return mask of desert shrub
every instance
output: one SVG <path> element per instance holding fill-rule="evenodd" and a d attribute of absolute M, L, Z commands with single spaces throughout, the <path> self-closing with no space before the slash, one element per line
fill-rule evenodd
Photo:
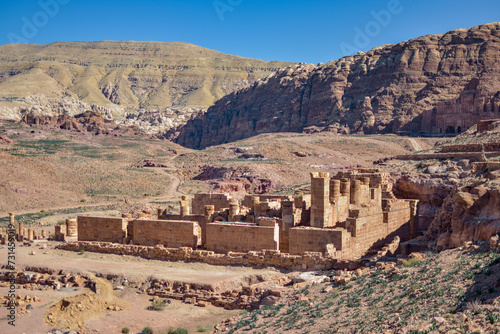
<path fill-rule="evenodd" d="M 197 332 L 203 333 L 204 332 L 208 332 L 213 328 L 210 326 L 197 326 Z"/>
<path fill-rule="evenodd" d="M 142 334 L 149 334 L 153 333 L 153 329 L 150 327 L 144 327 L 142 331 Z"/>
<path fill-rule="evenodd" d="M 402 267 L 412 267 L 420 265 L 421 261 L 420 260 L 416 258 L 412 258 L 412 259 L 403 260 L 402 263 Z"/>
<path fill-rule="evenodd" d="M 129 328 L 128 327 L 124 327 L 123 329 L 122 327 L 121 333 L 125 334 L 129 334 L 130 332 Z"/>
<path fill-rule="evenodd" d="M 149 307 L 147 308 L 150 310 L 159 311 L 163 311 L 165 308 L 167 304 L 165 300 L 166 299 L 159 299 L 154 301 L 153 301 Z"/>
<path fill-rule="evenodd" d="M 478 299 L 471 301 L 467 302 L 465 308 L 466 310 L 471 312 L 474 314 L 480 314 L 481 312 L 481 303 Z"/>
<path fill-rule="evenodd" d="M 168 332 L 168 334 L 188 334 L 188 330 L 184 328 L 178 328 L 174 330 L 173 328 L 170 328 Z"/>

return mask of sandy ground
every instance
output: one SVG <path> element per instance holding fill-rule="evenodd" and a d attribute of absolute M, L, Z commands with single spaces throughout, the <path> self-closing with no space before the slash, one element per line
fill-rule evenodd
<path fill-rule="evenodd" d="M 22 246 L 18 244 L 16 248 L 16 268 L 19 270 L 27 266 L 46 267 L 76 273 L 123 274 L 131 282 L 141 282 L 152 276 L 160 278 L 185 282 L 211 284 L 217 287 L 231 288 L 244 285 L 250 277 L 256 276 L 273 278 L 283 274 L 274 269 L 256 269 L 245 267 L 234 267 L 214 266 L 202 263 L 190 263 L 149 260 L 128 256 L 111 255 L 87 252 L 82 254 L 54 249 L 55 243 L 49 243 L 48 248 L 42 249 L 38 246 Z M 120 333 L 122 327 L 129 327 L 132 333 L 138 333 L 146 326 L 158 329 L 173 327 L 185 327 L 192 333 L 197 332 L 198 326 L 210 327 L 221 321 L 238 313 L 238 311 L 230 311 L 210 306 L 202 308 L 174 300 L 164 311 L 153 311 L 147 310 L 151 297 L 143 294 L 137 294 L 136 289 L 131 288 L 117 294 L 118 298 L 131 306 L 122 311 L 111 311 L 97 319 L 86 322 L 87 329 L 94 329 L 102 333 Z M 32 304 L 34 308 L 27 314 L 17 316 L 15 329 L 8 325 L 6 319 L 7 311 L 5 307 L 0 307 L 0 333 L 45 333 L 51 328 L 43 323 L 43 318 L 48 309 L 63 298 L 89 292 L 87 288 L 74 291 L 31 291 L 17 288 L 17 294 L 41 297 L 43 301 Z M 6 263 L 7 249 L 3 246 L 0 250 L 0 263 Z M 8 288 L 0 288 L 0 295 L 7 296 Z M 36 255 L 28 255 L 34 250 Z"/>

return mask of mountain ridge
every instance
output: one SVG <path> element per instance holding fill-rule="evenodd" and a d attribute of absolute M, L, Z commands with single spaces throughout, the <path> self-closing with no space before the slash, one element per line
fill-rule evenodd
<path fill-rule="evenodd" d="M 246 87 L 262 77 L 290 64 L 285 62 L 273 61 L 266 61 L 227 54 L 188 43 L 176 42 L 96 41 L 98 42 L 56 42 L 42 45 L 32 44 L 11 44 L 0 46 L 0 118 L 19 120 L 23 114 L 33 111 L 43 114 L 53 114 L 52 109 L 71 115 L 78 114 L 86 111 L 99 109 L 104 113 L 117 119 L 125 118 L 127 113 L 143 109 L 147 111 L 192 108 L 202 111 L 230 92 Z M 68 105 L 81 105 L 70 109 Z M 187 109 L 187 119 L 191 115 Z"/>
<path fill-rule="evenodd" d="M 293 65 L 258 81 L 251 86 L 240 91 L 231 93 L 221 99 L 205 113 L 191 120 L 174 132 L 167 133 L 167 137 L 186 147 L 199 148 L 238 140 L 262 133 L 281 132 L 333 131 L 340 133 L 396 133 L 400 132 L 417 133 L 424 130 L 442 132 L 466 128 L 467 122 L 491 116 L 499 117 L 500 91 L 500 23 L 490 23 L 467 29 L 457 29 L 444 34 L 423 36 L 404 42 L 376 47 L 365 53 L 361 52 L 324 64 L 313 65 L 309 64 Z M 422 114 L 435 109 L 450 113 L 450 120 L 429 120 L 444 123 L 429 130 L 425 126 Z M 492 106 L 489 115 L 477 115 L 478 111 L 484 105 Z M 462 111 L 471 109 L 471 117 Z"/>

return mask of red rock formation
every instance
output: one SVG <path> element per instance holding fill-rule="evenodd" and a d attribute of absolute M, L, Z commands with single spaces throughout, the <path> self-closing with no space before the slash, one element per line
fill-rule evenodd
<path fill-rule="evenodd" d="M 430 35 L 397 44 L 375 48 L 368 52 L 342 58 L 323 65 L 298 65 L 290 67 L 257 82 L 250 87 L 222 98 L 204 114 L 190 121 L 183 127 L 166 135 L 181 145 L 197 148 L 238 140 L 262 133 L 275 132 L 301 132 L 314 127 L 321 131 L 335 130 L 347 125 L 350 132 L 367 133 L 396 132 L 420 132 L 422 125 L 422 117 L 418 117 L 424 110 L 454 110 L 458 108 L 460 114 L 474 112 L 485 106 L 489 113 L 499 114 L 498 107 L 500 84 L 500 23 L 491 23 L 472 28 L 452 31 L 441 35 Z M 454 122 L 455 132 L 459 128 Z"/>
<path fill-rule="evenodd" d="M 442 208 L 438 213 L 428 232 L 428 237 L 437 237 L 437 245 L 439 249 L 451 248 L 460 246 L 469 241 L 486 240 L 490 238 L 500 231 L 500 187 L 488 189 L 480 187 L 468 191 L 459 191 L 451 195 L 445 202 Z"/>
<path fill-rule="evenodd" d="M 96 134 L 109 134 L 114 131 L 125 132 L 132 129 L 125 127 L 121 127 L 112 120 L 107 119 L 100 113 L 93 111 L 88 111 L 73 117 L 65 114 L 55 116 L 41 115 L 31 112 L 24 115 L 21 122 L 36 127 L 43 127 L 53 129 L 73 130 L 81 132 L 92 132 Z"/>

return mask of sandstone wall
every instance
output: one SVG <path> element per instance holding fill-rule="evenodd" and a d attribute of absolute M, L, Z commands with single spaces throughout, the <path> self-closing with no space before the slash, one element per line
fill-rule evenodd
<path fill-rule="evenodd" d="M 195 248 L 201 244 L 202 240 L 202 232 L 200 227 L 197 222 L 183 221 L 151 220 L 133 220 L 133 232 L 134 238 L 133 243 L 136 245 L 144 245 L 148 246 L 163 245 L 167 247 L 188 247 Z"/>
<path fill-rule="evenodd" d="M 384 212 L 384 220 L 387 224 L 386 241 L 388 237 L 390 240 L 397 234 L 402 242 L 406 241 L 410 239 L 410 224 L 409 224 L 411 216 L 410 207 L 410 203 L 406 201 L 399 201 L 391 203 L 387 206 L 388 211 Z"/>
<path fill-rule="evenodd" d="M 192 208 L 191 213 L 195 215 L 204 215 L 206 205 L 213 205 L 216 211 L 220 211 L 223 209 L 229 208 L 229 204 L 233 201 L 231 197 L 227 194 L 216 193 L 212 194 L 207 192 L 206 194 L 196 194 L 192 200 Z"/>
<path fill-rule="evenodd" d="M 440 159 L 451 159 L 455 158 L 470 159 L 481 159 L 483 153 L 479 152 L 461 152 L 439 153 L 426 153 L 416 154 L 398 155 L 393 158 L 401 160 L 417 160 Z M 500 156 L 500 151 L 487 151 L 484 155 L 488 158 L 492 158 Z"/>
<path fill-rule="evenodd" d="M 333 245 L 336 251 L 342 251 L 345 244 L 344 242 L 348 233 L 343 229 L 326 229 L 310 227 L 298 227 L 289 229 L 289 253 L 293 255 L 302 255 L 306 252 L 316 252 L 324 254 L 334 255 L 328 252 L 333 250 L 329 245 Z"/>
<path fill-rule="evenodd" d="M 128 221 L 123 218 L 95 217 L 88 217 L 80 216 L 77 218 L 78 226 L 78 241 L 98 241 L 120 243 L 127 237 L 127 229 Z"/>
<path fill-rule="evenodd" d="M 500 142 L 492 142 L 488 143 L 484 143 L 483 145 L 479 144 L 466 144 L 442 145 L 440 149 L 440 152 L 481 152 L 484 145 L 484 150 L 487 151 L 500 151 Z"/>
<path fill-rule="evenodd" d="M 351 251 L 355 254 L 361 254 L 374 245 L 379 245 L 387 235 L 387 227 L 384 221 L 384 216 L 380 207 L 369 207 L 351 210 L 350 218 L 347 219 L 346 226 L 348 231 L 351 231 L 352 235 L 355 239 L 355 245 Z"/>
<path fill-rule="evenodd" d="M 247 224 L 239 223 L 235 224 L 227 223 L 211 223 L 206 225 L 206 249 L 218 252 L 224 252 L 235 251 L 242 252 L 268 250 L 278 250 L 279 246 L 279 229 L 277 225 L 271 226 L 260 226 L 252 224 Z"/>

